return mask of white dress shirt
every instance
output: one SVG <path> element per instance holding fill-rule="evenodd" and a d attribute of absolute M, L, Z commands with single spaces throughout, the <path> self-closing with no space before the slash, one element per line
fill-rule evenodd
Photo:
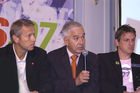
<path fill-rule="evenodd" d="M 74 54 L 71 53 L 67 47 L 68 57 L 69 55 L 70 65 L 72 62 L 72 58 L 71 58 Z M 77 65 L 79 60 L 80 54 L 76 55 L 78 56 L 76 60 L 76 65 Z"/>
<path fill-rule="evenodd" d="M 13 44 L 13 48 L 16 58 L 17 68 L 18 72 L 17 70 L 18 74 L 19 88 L 19 93 L 30 93 L 29 89 L 28 88 L 26 77 L 26 68 L 25 70 L 26 66 L 26 62 L 27 52 L 25 55 L 23 59 L 24 60 L 20 60 L 15 51 L 14 46 Z"/>

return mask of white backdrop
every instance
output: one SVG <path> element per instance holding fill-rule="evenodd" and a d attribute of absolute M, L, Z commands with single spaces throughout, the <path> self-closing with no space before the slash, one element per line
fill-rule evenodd
<path fill-rule="evenodd" d="M 36 45 L 48 51 L 48 52 L 55 49 L 60 47 L 63 46 L 63 41 L 61 35 L 61 31 L 63 26 L 66 21 L 73 20 L 73 0 L 0 0 L 0 40 L 0 47 L 2 47 L 8 44 L 10 40 L 9 35 L 9 30 L 12 23 L 14 21 L 21 18 L 25 18 L 34 21 L 35 25 Z"/>
<path fill-rule="evenodd" d="M 138 54 L 140 54 L 140 11 L 139 13 L 140 5 L 140 0 L 120 0 L 122 1 L 122 5 L 120 6 L 122 6 L 121 19 L 122 17 L 121 24 L 129 24 L 135 28 L 136 30 L 136 36 L 137 34 L 136 41 L 135 52 Z"/>

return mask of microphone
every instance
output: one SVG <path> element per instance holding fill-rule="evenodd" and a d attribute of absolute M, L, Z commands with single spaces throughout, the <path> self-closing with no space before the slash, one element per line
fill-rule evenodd
<path fill-rule="evenodd" d="M 88 51 L 87 50 L 83 50 L 82 53 L 84 56 L 85 61 L 84 59 L 85 66 L 85 70 L 87 70 L 86 65 L 86 56 L 88 55 Z"/>

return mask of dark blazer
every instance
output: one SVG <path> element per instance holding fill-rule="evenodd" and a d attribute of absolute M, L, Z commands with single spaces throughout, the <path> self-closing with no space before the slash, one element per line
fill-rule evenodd
<path fill-rule="evenodd" d="M 45 85 L 48 85 L 46 88 L 47 89 L 49 85 L 49 91 L 48 89 L 47 92 L 43 92 L 45 93 L 98 93 L 98 66 L 96 60 L 96 55 L 93 53 L 89 52 L 87 56 L 87 69 L 90 73 L 90 79 L 88 83 L 85 83 L 79 86 L 76 86 L 75 83 L 75 79 L 73 79 L 72 74 L 71 67 L 68 54 L 66 48 L 66 46 L 65 46 L 48 53 L 48 60 L 50 68 L 49 79 L 47 79 L 49 83 Z M 81 71 L 84 70 L 84 57 L 81 53 L 77 67 L 77 77 Z M 44 80 L 43 78 L 42 80 Z M 52 82 L 49 82 L 50 81 Z"/>
<path fill-rule="evenodd" d="M 18 93 L 19 89 L 18 80 L 17 67 L 16 63 L 16 59 L 13 49 L 13 45 L 11 44 L 3 48 L 0 48 L 0 92 L 3 93 Z M 30 91 L 37 90 L 38 92 L 39 88 L 40 74 L 40 72 L 41 68 L 43 63 L 46 62 L 46 58 L 47 56 L 46 51 L 43 50 L 39 48 L 35 47 L 34 50 L 30 51 L 29 50 L 27 55 L 26 62 L 26 77 L 28 86 Z"/>
<path fill-rule="evenodd" d="M 126 90 L 126 87 L 124 86 L 123 85 L 122 70 L 119 55 L 118 57 L 118 52 L 116 51 L 117 52 L 113 52 L 107 53 L 99 54 L 97 59 L 98 59 L 99 64 L 100 78 L 100 93 L 123 93 L 124 90 Z M 140 67 L 137 67 L 140 62 L 140 55 L 138 55 L 134 53 L 132 53 L 131 58 L 132 66 L 133 80 L 134 88 L 136 91 L 136 87 L 140 86 Z"/>

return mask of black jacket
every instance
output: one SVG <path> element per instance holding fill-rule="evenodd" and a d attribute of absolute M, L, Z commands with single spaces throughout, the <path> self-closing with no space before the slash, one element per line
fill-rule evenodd
<path fill-rule="evenodd" d="M 100 93 L 123 93 L 123 91 L 127 88 L 124 86 L 123 85 L 122 70 L 119 55 L 118 57 L 118 53 L 117 51 L 115 52 L 106 53 L 100 54 L 99 53 L 98 58 L 100 73 Z M 132 53 L 131 56 L 132 69 L 133 77 L 133 81 L 134 89 L 136 90 L 137 87 L 140 86 L 140 67 L 136 67 L 136 64 L 140 64 L 140 55 L 138 55 L 134 53 Z"/>
<path fill-rule="evenodd" d="M 3 93 L 18 93 L 19 89 L 18 78 L 17 67 L 16 63 L 16 59 L 13 49 L 13 45 L 11 44 L 9 45 L 5 46 L 7 47 L 0 48 L 0 92 Z M 41 68 L 44 63 L 45 61 L 46 63 L 46 59 L 47 55 L 45 50 L 35 47 L 34 50 L 30 51 L 29 50 L 27 55 L 26 62 L 26 74 L 27 84 L 29 88 L 30 91 L 36 90 L 39 91 L 40 79 L 40 72 Z"/>
<path fill-rule="evenodd" d="M 45 85 L 47 89 L 49 85 L 49 90 L 43 93 L 98 93 L 98 67 L 96 59 L 96 55 L 93 53 L 89 52 L 87 56 L 87 69 L 90 73 L 90 79 L 88 83 L 83 84 L 79 86 L 77 86 L 75 85 L 75 81 L 72 76 L 71 66 L 70 63 L 68 54 L 66 48 L 66 46 L 65 46 L 48 53 L 48 60 L 50 68 L 50 74 L 49 72 L 50 79 L 46 79 L 48 80 L 49 83 Z M 81 71 L 84 70 L 84 57 L 81 53 L 77 67 L 77 77 Z M 51 80 L 51 82 L 50 83 L 49 81 Z M 43 78 L 42 80 L 44 80 Z"/>

